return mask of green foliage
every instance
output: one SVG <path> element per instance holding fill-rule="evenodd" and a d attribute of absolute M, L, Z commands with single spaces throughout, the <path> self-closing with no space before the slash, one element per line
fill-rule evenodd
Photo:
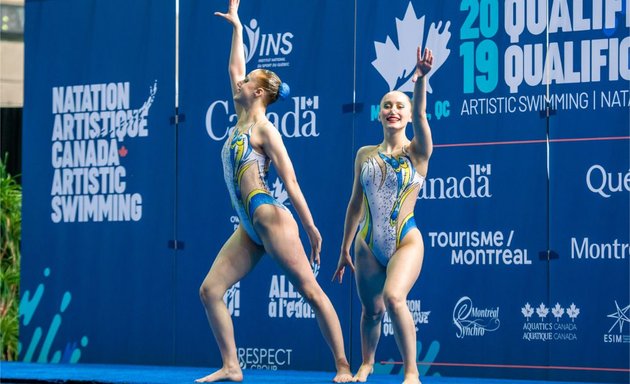
<path fill-rule="evenodd" d="M 22 193 L 20 184 L 6 171 L 6 154 L 4 159 L 0 161 L 0 297 L 0 343 L 2 360 L 16 360 L 18 353 L 18 311 L 19 297 L 20 263 L 21 215 Z"/>

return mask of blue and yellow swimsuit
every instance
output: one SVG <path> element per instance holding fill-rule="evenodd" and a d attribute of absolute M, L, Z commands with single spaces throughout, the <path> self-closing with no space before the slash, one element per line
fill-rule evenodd
<path fill-rule="evenodd" d="M 233 127 L 222 149 L 222 158 L 224 177 L 232 203 L 239 217 L 241 225 L 253 241 L 262 246 L 262 242 L 255 230 L 252 222 L 255 210 L 263 204 L 271 204 L 289 210 L 271 195 L 267 183 L 267 173 L 270 161 L 268 157 L 255 151 L 250 144 L 250 140 L 253 124 L 246 132 L 240 133 Z"/>
<path fill-rule="evenodd" d="M 416 226 L 414 218 L 414 209 L 417 197 L 424 182 L 424 177 L 416 171 L 409 157 L 405 154 L 390 157 L 378 151 L 377 155 L 369 157 L 362 165 L 360 179 L 363 188 L 364 214 L 360 227 L 359 233 L 381 264 L 386 266 L 406 234 Z"/>

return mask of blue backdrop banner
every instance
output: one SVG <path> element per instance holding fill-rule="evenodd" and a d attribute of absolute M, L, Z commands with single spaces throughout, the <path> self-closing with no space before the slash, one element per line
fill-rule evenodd
<path fill-rule="evenodd" d="M 629 304 L 630 217 L 630 18 L 628 1 L 498 0 L 422 1 L 250 0 L 240 4 L 247 69 L 268 68 L 291 86 L 291 96 L 270 106 L 267 116 L 282 135 L 300 184 L 323 238 L 322 265 L 313 271 L 338 312 L 353 370 L 360 366 L 360 306 L 352 278 L 340 285 L 330 281 L 338 260 L 346 208 L 352 187 L 354 158 L 359 147 L 381 143 L 382 127 L 377 119 L 381 97 L 393 89 L 411 94 L 417 46 L 431 48 L 436 59 L 428 79 L 427 109 L 435 146 L 428 174 L 414 213 L 426 247 L 422 274 L 407 299 L 417 330 L 419 366 L 423 375 L 627 382 L 630 344 Z M 226 10 L 227 0 L 180 0 L 178 13 L 174 2 L 27 1 L 23 182 L 24 191 L 20 325 L 20 360 L 43 362 L 82 362 L 218 366 L 222 362 L 197 293 L 218 251 L 239 224 L 224 184 L 220 150 L 236 120 L 227 70 L 232 30 L 228 23 L 212 13 Z M 234 322 L 240 364 L 247 369 L 333 370 L 334 365 L 311 309 L 275 261 L 265 256 L 253 272 L 229 290 L 224 299 Z M 400 375 L 402 371 L 390 317 L 384 316 L 375 372 Z M 286 204 L 298 220 L 281 179 L 272 170 L 268 184 L 275 198 Z M 179 17 L 179 42 L 175 41 L 175 17 Z M 310 243 L 301 230 L 306 254 Z"/>
<path fill-rule="evenodd" d="M 34 362 L 110 362 L 163 363 L 171 361 L 172 354 L 171 321 L 173 300 L 172 271 L 174 252 L 166 247 L 174 228 L 173 214 L 174 132 L 168 120 L 173 114 L 174 86 L 174 8 L 172 3 L 153 4 L 149 1 L 39 1 L 26 3 L 26 64 L 23 183 L 22 299 L 20 305 L 20 359 Z"/>

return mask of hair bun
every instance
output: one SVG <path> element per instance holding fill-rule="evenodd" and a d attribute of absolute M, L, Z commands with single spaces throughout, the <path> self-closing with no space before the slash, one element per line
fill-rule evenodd
<path fill-rule="evenodd" d="M 290 94 L 290 88 L 287 83 L 283 82 L 282 82 L 279 87 L 278 92 L 278 97 L 283 100 L 287 98 Z"/>

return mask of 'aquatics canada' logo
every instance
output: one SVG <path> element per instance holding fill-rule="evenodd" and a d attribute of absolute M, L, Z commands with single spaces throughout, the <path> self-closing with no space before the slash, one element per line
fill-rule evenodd
<path fill-rule="evenodd" d="M 387 83 L 390 91 L 397 90 L 404 92 L 413 92 L 413 85 L 412 78 L 416 63 L 416 54 L 418 46 L 430 48 L 434 54 L 433 70 L 427 75 L 427 91 L 432 94 L 432 89 L 430 81 L 431 76 L 436 73 L 451 53 L 447 46 L 451 36 L 449 31 L 450 21 L 436 23 L 431 23 L 425 41 L 425 16 L 418 18 L 410 0 L 403 20 L 396 19 L 396 31 L 398 43 L 398 48 L 388 35 L 384 43 L 375 41 L 376 59 L 371 63 Z"/>
<path fill-rule="evenodd" d="M 523 340 L 530 341 L 578 341 L 578 326 L 576 320 L 580 314 L 580 308 L 573 303 L 567 307 L 563 307 L 560 303 L 556 303 L 553 307 L 541 303 L 538 307 L 532 307 L 528 301 L 521 309 L 521 313 L 526 320 L 523 325 Z M 531 321 L 532 317 L 539 321 Z"/>

